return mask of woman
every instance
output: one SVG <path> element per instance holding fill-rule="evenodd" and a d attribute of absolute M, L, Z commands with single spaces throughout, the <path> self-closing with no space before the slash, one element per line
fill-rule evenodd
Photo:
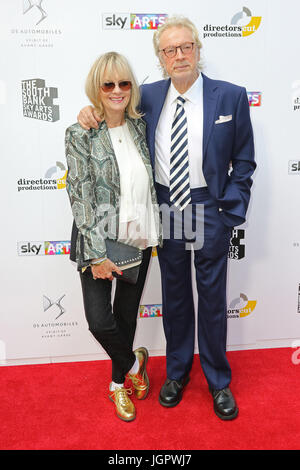
<path fill-rule="evenodd" d="M 146 348 L 132 349 L 136 327 L 136 318 L 152 250 L 161 241 L 158 211 L 150 161 L 145 139 L 145 124 L 137 110 L 139 99 L 139 90 L 132 71 L 126 59 L 118 53 L 110 52 L 99 57 L 90 70 L 86 83 L 86 93 L 102 119 L 97 130 L 83 130 L 78 123 L 71 126 L 66 130 L 66 156 L 68 165 L 67 188 L 74 218 L 71 246 L 71 259 L 76 260 L 80 274 L 86 318 L 91 332 L 110 357 L 112 361 L 112 381 L 109 387 L 109 398 L 114 402 L 118 417 L 126 421 L 134 420 L 136 414 L 134 405 L 129 396 L 133 392 L 124 387 L 125 377 L 131 379 L 136 398 L 143 399 L 148 395 L 149 382 L 146 370 L 148 355 Z M 132 285 L 122 280 L 122 270 L 107 257 L 105 240 L 108 237 L 136 247 L 143 252 L 137 282 Z M 111 301 L 113 274 L 117 276 L 113 307 Z"/>

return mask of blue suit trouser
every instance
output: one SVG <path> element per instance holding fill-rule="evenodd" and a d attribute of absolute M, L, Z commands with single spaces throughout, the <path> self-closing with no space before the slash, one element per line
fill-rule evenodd
<path fill-rule="evenodd" d="M 199 249 L 187 249 L 187 240 L 184 234 L 178 240 L 178 234 L 170 233 L 166 239 L 164 234 L 163 247 L 158 249 L 158 253 L 162 282 L 163 323 L 166 341 L 167 378 L 175 380 L 180 380 L 190 372 L 194 356 L 195 344 L 195 325 L 196 321 L 194 304 L 192 270 L 192 254 L 194 259 L 196 288 L 198 293 L 197 324 L 198 329 L 197 333 L 199 355 L 202 368 L 209 386 L 215 389 L 220 389 L 228 386 L 231 380 L 231 370 L 226 355 L 227 319 L 226 289 L 228 252 L 231 233 L 231 228 L 224 225 L 220 216 L 217 204 L 211 197 L 207 188 L 192 189 L 193 227 L 199 227 L 201 222 L 197 218 L 202 217 L 196 214 L 195 208 L 201 203 L 204 207 L 204 240 L 203 247 Z M 168 187 L 156 184 L 159 205 L 171 206 Z"/>

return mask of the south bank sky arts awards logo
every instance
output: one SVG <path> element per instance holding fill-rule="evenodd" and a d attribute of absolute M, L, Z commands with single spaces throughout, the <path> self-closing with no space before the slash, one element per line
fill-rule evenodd
<path fill-rule="evenodd" d="M 245 236 L 245 230 L 243 229 L 232 229 L 230 243 L 229 247 L 228 258 L 234 260 L 239 260 L 245 257 L 245 245 L 241 242 L 244 240 Z"/>
<path fill-rule="evenodd" d="M 255 33 L 258 29 L 261 23 L 262 17 L 253 15 L 249 8 L 243 7 L 241 11 L 239 11 L 233 15 L 231 19 L 230 24 L 218 24 L 220 25 L 206 24 L 203 28 L 203 38 L 231 38 L 246 37 L 251 35 Z"/>
<path fill-rule="evenodd" d="M 46 86 L 46 83 L 44 79 L 37 78 L 37 79 L 22 80 L 22 93 L 23 115 L 25 117 L 50 122 L 55 122 L 59 120 L 59 105 L 55 104 L 54 101 L 58 96 L 58 88 Z"/>

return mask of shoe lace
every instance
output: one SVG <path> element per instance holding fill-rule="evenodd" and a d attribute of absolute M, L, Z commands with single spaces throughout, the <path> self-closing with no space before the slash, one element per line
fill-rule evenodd
<path fill-rule="evenodd" d="M 230 392 L 229 388 L 223 388 L 225 389 L 215 390 L 214 393 L 214 397 L 215 399 L 219 398 L 220 395 L 226 395 L 228 397 L 230 396 Z"/>
<path fill-rule="evenodd" d="M 131 389 L 121 388 L 117 388 L 113 393 L 113 394 L 115 397 L 116 401 L 118 401 L 119 402 L 121 406 L 125 406 L 129 404 L 130 402 L 130 398 L 127 396 L 132 394 L 132 390 Z"/>
<path fill-rule="evenodd" d="M 129 374 L 129 377 L 131 380 L 135 389 L 138 390 L 142 391 L 147 389 L 147 384 L 145 384 L 143 378 L 138 374 Z"/>

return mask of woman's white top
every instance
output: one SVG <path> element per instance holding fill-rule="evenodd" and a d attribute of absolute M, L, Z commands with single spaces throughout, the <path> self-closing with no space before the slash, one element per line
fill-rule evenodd
<path fill-rule="evenodd" d="M 121 189 L 120 202 L 119 233 L 118 240 L 122 242 L 141 249 L 158 245 L 158 234 L 156 229 L 155 216 L 152 203 L 150 187 L 150 182 L 146 167 L 135 145 L 128 128 L 127 123 L 123 125 L 109 129 L 111 139 L 116 158 L 118 163 L 120 176 L 120 191 Z"/>

